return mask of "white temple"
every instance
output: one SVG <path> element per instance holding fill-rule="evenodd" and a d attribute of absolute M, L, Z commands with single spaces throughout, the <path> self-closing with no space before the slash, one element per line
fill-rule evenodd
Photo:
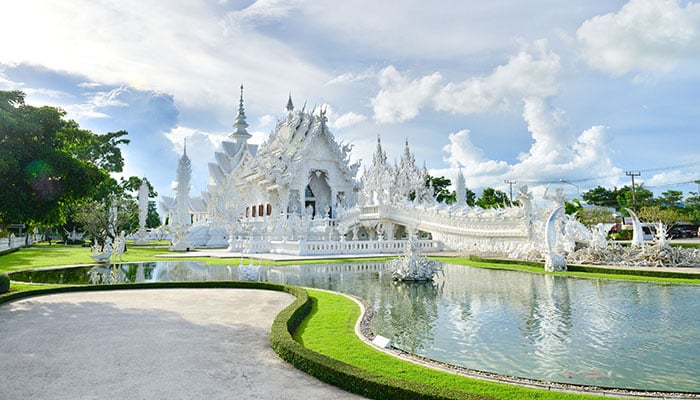
<path fill-rule="evenodd" d="M 568 262 L 670 266 L 685 265 L 700 266 L 700 253 L 670 248 L 662 238 L 653 246 L 645 246 L 642 240 L 635 237 L 632 247 L 609 246 L 605 239 L 606 230 L 599 226 L 591 231 L 571 216 L 563 213 L 565 199 L 561 187 L 549 197 L 546 190 L 543 199 L 552 202 L 544 207 L 534 207 L 532 195 L 524 184 L 518 188 L 517 205 L 492 208 L 470 207 L 466 201 L 466 185 L 460 169 L 455 181 L 457 196 L 455 204 L 437 203 L 431 187 L 426 186 L 428 174 L 426 167 L 418 168 L 407 141 L 399 162 L 389 165 L 379 137 L 370 168 L 364 168 L 361 180 L 356 179 L 361 164 L 350 162 L 351 145 L 338 143 L 326 125 L 325 111 L 295 110 L 290 95 L 286 114 L 261 146 L 249 143 L 242 87 L 239 105 L 230 140 L 224 141 L 209 165 L 210 183 L 200 197 L 190 197 L 191 164 L 185 149 L 178 165 L 175 198 L 163 197 L 162 205 L 170 220 L 171 250 L 186 251 L 203 247 L 227 248 L 230 252 L 302 255 L 378 254 L 448 250 L 525 259 L 545 260 L 545 270 L 565 270 Z"/>
<path fill-rule="evenodd" d="M 399 162 L 390 164 L 378 138 L 371 166 L 364 169 L 361 180 L 356 179 L 361 164 L 350 162 L 351 145 L 338 143 L 328 128 L 324 109 L 317 113 L 295 109 L 290 96 L 286 106 L 287 112 L 261 146 L 247 142 L 252 135 L 248 134 L 242 89 L 233 131 L 209 164 L 210 180 L 207 191 L 197 198 L 191 198 L 183 192 L 189 188 L 189 174 L 184 176 L 175 198 L 163 198 L 166 212 L 175 217 L 175 231 L 182 233 L 182 227 L 190 223 L 186 238 L 176 235 L 174 241 L 192 247 L 227 247 L 231 252 L 306 255 L 402 253 L 410 236 L 417 235 L 422 251 L 432 251 L 445 249 L 522 257 L 547 251 L 536 231 L 544 233 L 547 211 L 534 211 L 526 186 L 519 189 L 520 206 L 489 209 L 467 206 L 464 196 L 465 184 L 461 171 L 455 183 L 459 191 L 456 205 L 437 204 L 431 187 L 426 187 L 427 169 L 417 167 L 407 141 Z M 184 203 L 189 204 L 190 219 L 186 221 L 181 212 Z"/>

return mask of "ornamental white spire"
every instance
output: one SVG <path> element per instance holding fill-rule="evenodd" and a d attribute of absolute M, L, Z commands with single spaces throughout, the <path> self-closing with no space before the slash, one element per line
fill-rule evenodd
<path fill-rule="evenodd" d="M 456 199 L 457 205 L 462 206 L 467 205 L 466 196 L 466 185 L 464 176 L 460 166 L 455 185 L 456 189 Z"/>
<path fill-rule="evenodd" d="M 246 121 L 246 117 L 244 109 L 243 90 L 243 84 L 240 88 L 241 91 L 238 111 L 236 117 L 236 121 L 233 126 L 235 131 L 229 136 L 239 142 L 245 142 L 253 136 L 248 133 L 246 128 L 249 126 Z"/>

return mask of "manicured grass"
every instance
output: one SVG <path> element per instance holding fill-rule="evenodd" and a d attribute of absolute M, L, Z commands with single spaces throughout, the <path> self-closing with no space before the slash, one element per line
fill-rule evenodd
<path fill-rule="evenodd" d="M 695 277 L 675 277 L 672 275 L 686 276 L 691 274 L 675 274 L 667 271 L 660 266 L 656 272 L 660 275 L 665 274 L 669 276 L 653 276 L 655 271 L 649 272 L 630 270 L 621 271 L 626 273 L 617 273 L 613 270 L 607 271 L 601 268 L 589 267 L 592 270 L 597 270 L 602 272 L 589 272 L 575 271 L 578 266 L 571 266 L 572 270 L 557 272 L 547 272 L 540 266 L 536 266 L 531 263 L 524 264 L 515 260 L 495 260 L 468 258 L 459 258 L 437 257 L 436 259 L 446 263 L 483 268 L 525 271 L 534 273 L 558 275 L 581 278 L 596 279 L 611 279 L 620 280 L 643 281 L 665 283 L 692 284 L 700 284 L 700 273 Z"/>
<path fill-rule="evenodd" d="M 91 264 L 95 262 L 90 258 L 91 253 L 89 248 L 69 245 L 41 245 L 21 249 L 11 253 L 0 256 L 0 272 L 7 272 L 16 270 L 54 266 L 68 265 Z M 132 246 L 127 249 L 122 258 L 126 262 L 156 260 L 155 254 L 162 254 L 168 252 L 167 248 L 162 248 L 140 247 Z"/>
<path fill-rule="evenodd" d="M 343 296 L 323 291 L 307 289 L 313 302 L 311 313 L 301 324 L 293 337 L 306 348 L 351 365 L 380 375 L 415 382 L 421 384 L 440 387 L 461 392 L 467 395 L 485 395 L 500 399 L 598 399 L 601 397 L 586 395 L 555 392 L 526 388 L 514 385 L 495 383 L 471 378 L 436 370 L 398 359 L 370 346 L 357 337 L 354 328 L 355 323 L 360 314 L 360 308 L 355 302 Z"/>

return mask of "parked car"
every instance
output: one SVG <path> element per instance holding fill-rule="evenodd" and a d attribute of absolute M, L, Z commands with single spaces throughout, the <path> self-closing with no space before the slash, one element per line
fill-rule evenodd
<path fill-rule="evenodd" d="M 682 238 L 694 238 L 700 234 L 700 228 L 697 229 L 693 226 L 682 225 L 678 226 L 674 226 L 666 233 L 669 238 L 681 239 Z"/>

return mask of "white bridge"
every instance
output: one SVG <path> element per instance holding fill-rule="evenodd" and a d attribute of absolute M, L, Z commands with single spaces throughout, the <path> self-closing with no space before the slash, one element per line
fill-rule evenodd
<path fill-rule="evenodd" d="M 383 234 L 391 240 L 396 233 L 405 236 L 406 231 L 427 233 L 435 241 L 439 241 L 447 250 L 510 253 L 516 252 L 521 253 L 529 251 L 533 236 L 532 220 L 527 209 L 522 207 L 513 207 L 486 209 L 466 206 L 450 206 L 443 204 L 428 206 L 410 203 L 397 205 L 391 204 L 359 206 L 343 212 L 336 222 L 341 235 L 361 227 L 366 231 L 375 230 L 380 238 Z"/>

